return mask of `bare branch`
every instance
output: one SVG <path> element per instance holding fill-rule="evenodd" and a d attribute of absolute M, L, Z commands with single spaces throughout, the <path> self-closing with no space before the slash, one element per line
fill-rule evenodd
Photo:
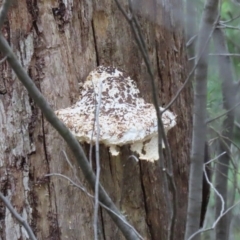
<path fill-rule="evenodd" d="M 78 188 L 88 195 L 90 197 L 94 199 L 96 197 L 92 195 L 87 191 L 87 189 L 82 186 L 81 186 L 73 181 L 73 180 L 66 176 L 62 174 L 58 173 L 49 173 L 51 174 L 46 174 L 45 177 L 56 176 L 62 177 L 63 178 L 69 181 L 74 186 Z M 129 224 L 122 216 L 113 211 L 105 205 L 100 201 L 99 200 L 99 204 L 108 211 L 115 215 L 117 217 L 133 230 L 139 238 L 139 239 L 143 240 L 143 238 L 134 228 L 134 227 Z"/>
<path fill-rule="evenodd" d="M 169 109 L 175 102 L 188 83 L 190 80 L 196 69 L 205 50 L 208 45 L 213 33 L 215 29 L 215 26 L 218 20 L 218 16 L 215 22 L 212 27 L 211 31 L 209 33 L 208 37 L 205 41 L 205 42 L 202 47 L 201 51 L 198 55 L 198 59 L 197 57 L 189 58 L 189 60 L 191 60 L 196 59 L 196 60 L 195 64 L 191 70 L 182 86 L 177 92 L 176 94 L 170 102 L 166 105 L 165 110 Z"/>
<path fill-rule="evenodd" d="M 240 28 L 238 27 L 236 27 L 228 25 L 221 23 L 217 26 L 218 29 L 222 29 L 226 28 L 236 30 L 240 30 Z"/>
<path fill-rule="evenodd" d="M 170 223 L 168 229 L 168 239 L 174 239 L 174 231 L 173 230 L 175 226 L 175 219 L 177 208 L 176 209 L 177 203 L 177 193 L 175 181 L 174 177 L 172 173 L 172 160 L 170 148 L 164 130 L 163 123 L 161 117 L 165 110 L 160 112 L 158 100 L 154 78 L 154 76 L 151 65 L 147 50 L 143 36 L 141 32 L 139 24 L 133 11 L 132 4 L 132 0 L 128 0 L 129 8 L 131 14 L 130 18 L 121 5 L 118 0 L 115 1 L 118 7 L 128 22 L 131 28 L 140 51 L 144 60 L 151 82 L 153 101 L 156 111 L 158 123 L 158 141 L 159 161 L 160 167 L 164 174 L 164 186 L 166 194 L 166 204 L 171 215 L 170 219 Z M 168 169 L 166 169 L 164 162 L 164 157 L 162 149 L 162 139 L 165 145 L 167 155 Z M 172 190 L 174 202 L 170 206 L 170 200 L 167 186 L 168 182 Z"/>
<path fill-rule="evenodd" d="M 96 161 L 96 173 L 95 192 L 95 196 L 94 215 L 94 239 L 97 240 L 98 238 L 98 217 L 99 199 L 99 188 L 100 170 L 100 164 L 99 145 L 99 137 L 100 133 L 99 120 L 100 108 L 101 104 L 102 88 L 102 80 L 99 84 L 98 89 L 98 98 L 96 112 L 96 116 L 95 121 L 96 125 L 95 129 L 97 130 L 97 134 L 95 143 Z"/>
<path fill-rule="evenodd" d="M 0 192 L 0 197 L 2 201 L 3 201 L 5 205 L 9 210 L 11 213 L 23 227 L 24 227 L 28 234 L 31 240 L 37 240 L 37 239 L 34 234 L 31 228 L 28 223 L 25 219 L 21 217 L 13 207 L 7 198 Z"/>
<path fill-rule="evenodd" d="M 222 214 L 221 218 L 218 219 L 218 221 L 215 221 L 212 226 L 212 227 L 204 229 L 200 229 L 191 236 L 188 240 L 191 240 L 192 239 L 199 234 L 205 232 L 212 230 L 214 230 L 220 219 L 224 216 L 235 207 L 240 204 L 240 201 L 238 201 L 238 202 L 234 204 L 234 205 L 230 207 Z"/>
<path fill-rule="evenodd" d="M 73 172 L 75 179 L 80 183 L 78 184 L 73 181 L 73 180 L 66 176 L 59 173 L 53 173 L 46 175 L 45 176 L 45 177 L 50 176 L 59 176 L 64 178 L 71 182 L 74 186 L 78 188 L 88 195 L 90 197 L 94 199 L 96 197 L 89 193 L 85 187 L 81 186 L 82 185 L 79 179 L 76 174 L 76 167 L 75 169 L 69 160 L 67 155 L 65 151 L 63 151 L 64 155 L 66 160 Z M 119 218 L 127 225 L 138 235 L 139 239 L 143 240 L 143 237 L 135 230 L 133 226 L 128 223 L 122 216 L 123 215 L 117 215 L 117 213 L 116 213 L 99 201 L 99 203 L 102 207 L 111 212 Z"/>
<path fill-rule="evenodd" d="M 196 34 L 190 38 L 186 44 L 186 46 L 187 48 L 191 46 L 193 42 L 197 39 L 197 34 Z"/>
<path fill-rule="evenodd" d="M 224 210 L 225 202 L 222 196 L 217 190 L 214 186 L 209 179 L 207 175 L 206 169 L 206 165 L 217 160 L 217 159 L 227 153 L 225 152 L 222 153 L 213 159 L 210 160 L 204 164 L 204 168 L 203 169 L 206 179 L 208 183 L 214 191 L 219 197 L 221 200 L 222 204 L 222 208 L 221 212 L 218 217 L 214 222 L 212 225 L 212 227 L 204 229 L 200 229 L 190 236 L 188 239 L 189 240 L 193 239 L 196 236 L 201 233 L 209 231 L 214 229 L 217 225 L 223 216 L 224 216 L 231 210 L 240 203 L 240 201 L 239 201 L 230 207 L 225 211 Z"/>

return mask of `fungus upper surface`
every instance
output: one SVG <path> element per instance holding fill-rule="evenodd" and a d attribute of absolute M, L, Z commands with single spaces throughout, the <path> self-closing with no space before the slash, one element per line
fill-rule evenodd
<path fill-rule="evenodd" d="M 95 116 L 97 107 L 100 98 L 99 127 L 100 131 L 99 142 L 108 145 L 111 155 L 119 155 L 118 146 L 129 144 L 131 145 L 131 150 L 137 152 L 140 159 L 153 161 L 158 159 L 158 144 L 157 121 L 156 112 L 153 104 L 147 103 L 140 97 L 140 93 L 135 82 L 122 71 L 114 67 L 106 67 L 100 66 L 91 72 L 84 83 L 81 90 L 79 102 L 70 107 L 56 111 L 57 116 L 62 120 L 77 138 L 79 142 L 95 143 L 97 134 L 97 127 L 95 121 Z M 165 111 L 162 117 L 164 128 L 166 132 L 176 125 L 176 117 L 171 111 Z"/>

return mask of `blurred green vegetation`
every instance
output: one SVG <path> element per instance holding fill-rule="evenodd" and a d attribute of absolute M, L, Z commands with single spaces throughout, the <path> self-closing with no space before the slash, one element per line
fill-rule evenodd
<path fill-rule="evenodd" d="M 239 56 L 232 56 L 231 59 L 235 76 L 234 82 L 238 82 L 240 79 L 240 3 L 239 5 L 229 0 L 223 0 L 221 6 L 221 21 L 225 26 L 224 31 L 230 55 L 231 54 L 239 54 Z M 218 56 L 209 56 L 208 82 L 207 105 L 208 119 L 214 118 L 225 112 L 222 107 L 222 98 L 221 79 L 219 75 Z M 236 110 L 236 122 L 239 122 L 239 126 L 236 125 L 234 129 L 234 136 L 233 141 L 235 145 L 232 146 L 232 162 L 230 165 L 228 177 L 228 191 L 229 195 L 228 206 L 225 206 L 225 209 L 240 201 L 240 187 L 238 183 L 240 183 L 240 171 L 239 167 L 240 151 L 240 106 Z M 232 240 L 236 240 L 240 239 L 240 204 L 232 209 L 229 220 L 231 221 L 229 239 Z M 215 143 L 217 136 L 216 132 L 222 132 L 222 124 L 225 117 L 222 117 L 212 122 L 208 127 L 209 130 L 208 139 L 211 143 Z M 215 195 L 213 191 L 211 191 L 211 195 L 209 203 L 206 221 L 206 226 L 211 227 L 215 218 Z M 199 24 L 203 8 L 205 1 L 201 0 L 194 0 L 196 14 L 192 18 L 197 18 L 194 23 Z M 202 239 L 215 239 L 213 231 L 202 234 Z M 210 53 L 215 53 L 214 46 L 211 40 L 210 47 Z M 240 102 L 240 96 L 237 96 L 237 103 Z M 214 173 L 215 169 L 214 163 L 212 167 Z M 186 4 L 190 1 L 189 0 L 185 0 Z M 214 146 L 213 149 L 213 153 L 212 157 L 214 157 Z M 212 181 L 214 184 L 214 174 Z M 235 21 L 231 19 L 236 18 Z M 213 128 L 216 131 L 212 131 Z"/>

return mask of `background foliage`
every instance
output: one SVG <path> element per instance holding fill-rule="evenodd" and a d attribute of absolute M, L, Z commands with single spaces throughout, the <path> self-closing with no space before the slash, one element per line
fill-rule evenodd
<path fill-rule="evenodd" d="M 240 5 L 231 1 L 226 0 L 221 3 L 221 21 L 225 22 L 226 26 L 224 29 L 225 36 L 227 41 L 228 49 L 230 54 L 235 54 L 231 58 L 235 76 L 236 87 L 236 91 L 239 91 L 240 65 Z M 228 176 L 223 176 L 228 178 L 228 195 L 229 197 L 227 206 L 225 208 L 229 207 L 236 203 L 240 200 L 240 188 L 239 184 L 240 180 L 239 167 L 240 147 L 240 115 L 239 106 L 235 110 L 235 122 L 233 143 L 231 149 L 231 161 Z M 209 59 L 208 82 L 208 100 L 207 104 L 208 118 L 210 119 L 215 118 L 225 112 L 222 107 L 222 96 L 221 81 L 219 78 L 219 74 L 217 56 L 210 55 Z M 216 157 L 216 141 L 220 135 L 216 134 L 221 132 L 222 124 L 225 117 L 222 117 L 212 122 L 208 126 L 208 140 L 211 151 L 211 158 Z M 240 239 L 240 229 L 239 225 L 240 217 L 240 206 L 238 205 L 228 214 L 230 227 L 229 228 L 229 235 L 230 239 Z M 215 217 L 214 206 L 215 208 L 215 195 L 212 190 L 208 208 L 207 217 L 205 223 L 205 227 L 211 227 Z M 204 1 L 196 1 L 196 17 L 198 23 L 201 16 L 202 8 Z M 203 233 L 202 235 L 202 239 L 214 239 L 214 231 Z M 215 51 L 213 42 L 211 42 L 210 53 L 216 53 Z M 214 183 L 215 164 L 212 165 L 213 181 Z M 238 93 L 236 103 L 238 104 L 240 100 Z M 235 18 L 235 20 L 230 20 Z"/>

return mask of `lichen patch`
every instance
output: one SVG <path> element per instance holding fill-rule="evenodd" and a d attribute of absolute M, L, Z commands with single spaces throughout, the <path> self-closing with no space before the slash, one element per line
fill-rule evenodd
<path fill-rule="evenodd" d="M 99 123 L 100 133 L 99 142 L 108 146 L 111 154 L 115 156 L 119 154 L 118 146 L 122 146 L 128 144 L 131 146 L 131 150 L 137 153 L 140 159 L 153 161 L 158 159 L 157 128 L 157 121 L 156 112 L 153 104 L 147 103 L 142 98 L 134 80 L 127 76 L 125 72 L 115 67 L 106 67 L 100 66 L 91 72 L 82 86 L 79 101 L 70 107 L 56 111 L 57 116 L 62 120 L 77 138 L 79 142 L 95 143 L 97 134 L 96 133 L 97 127 L 95 121 L 96 106 L 98 106 L 99 94 L 101 94 L 100 110 L 99 117 Z M 176 125 L 176 115 L 169 111 L 165 111 L 162 117 L 165 132 Z"/>

